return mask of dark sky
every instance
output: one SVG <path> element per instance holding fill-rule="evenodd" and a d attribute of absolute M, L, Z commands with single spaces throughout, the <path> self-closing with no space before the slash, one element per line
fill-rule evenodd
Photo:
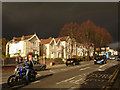
<path fill-rule="evenodd" d="M 23 3 L 17 2 L 19 3 L 9 3 L 5 2 L 1 4 L 3 5 L 2 10 L 2 33 L 3 37 L 7 38 L 8 39 L 12 39 L 13 36 L 18 37 L 23 35 L 27 35 L 35 33 L 37 33 L 38 37 L 41 38 L 47 38 L 51 36 L 53 37 L 57 37 L 61 28 L 65 25 L 64 24 L 71 22 L 76 22 L 81 24 L 83 22 L 88 20 L 89 19 L 95 23 L 96 25 L 107 29 L 111 34 L 113 36 L 114 42 L 117 42 L 118 40 L 118 8 L 117 3 L 109 2 L 104 3 L 106 2 L 100 3 L 101 2 L 92 3 L 94 2 L 88 3 L 89 2 L 82 3 L 84 2 L 75 3 L 71 2 L 63 3 L 58 2 L 56 3 L 49 2 L 45 3 L 41 2 L 33 3 L 27 2 L 26 4 L 25 2 Z"/>

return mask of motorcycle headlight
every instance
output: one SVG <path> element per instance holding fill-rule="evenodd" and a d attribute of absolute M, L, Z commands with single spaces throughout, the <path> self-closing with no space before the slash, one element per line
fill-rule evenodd
<path fill-rule="evenodd" d="M 20 72 L 19 70 L 18 73 Z"/>
<path fill-rule="evenodd" d="M 73 62 L 72 60 L 71 63 Z"/>
<path fill-rule="evenodd" d="M 95 59 L 94 61 L 96 61 Z"/>

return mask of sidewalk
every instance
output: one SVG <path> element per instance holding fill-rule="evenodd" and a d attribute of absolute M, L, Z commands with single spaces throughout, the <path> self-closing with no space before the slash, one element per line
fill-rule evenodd
<path fill-rule="evenodd" d="M 48 66 L 46 67 L 47 69 L 50 68 L 61 67 L 65 66 L 65 64 L 58 64 L 51 66 L 49 65 L 51 64 L 45 66 Z"/>

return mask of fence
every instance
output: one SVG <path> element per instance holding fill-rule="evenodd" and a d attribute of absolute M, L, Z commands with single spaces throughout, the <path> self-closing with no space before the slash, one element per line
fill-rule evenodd
<path fill-rule="evenodd" d="M 3 63 L 2 61 L 3 65 L 13 64 L 16 64 L 16 58 L 14 57 L 12 58 L 5 58 Z"/>

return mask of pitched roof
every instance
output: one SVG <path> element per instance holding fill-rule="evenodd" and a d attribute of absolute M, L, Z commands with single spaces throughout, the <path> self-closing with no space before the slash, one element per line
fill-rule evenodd
<path fill-rule="evenodd" d="M 40 44 L 46 44 L 51 42 L 52 38 L 51 37 L 47 39 L 40 39 L 41 43 L 40 41 Z"/>
<path fill-rule="evenodd" d="M 19 38 L 13 37 L 13 38 L 10 42 L 14 42 L 12 41 L 14 38 L 14 40 L 18 42 L 19 40 L 20 42 L 23 37 L 24 39 L 22 40 L 25 40 L 30 39 L 33 35 L 24 36 L 24 35 L 21 37 L 17 37 Z"/>
<path fill-rule="evenodd" d="M 64 36 L 64 37 L 55 38 L 56 43 L 59 39 L 62 41 L 66 41 L 66 40 L 68 36 Z"/>
<path fill-rule="evenodd" d="M 60 38 L 55 38 L 55 41 L 58 42 L 58 40 L 62 39 Z"/>
<path fill-rule="evenodd" d="M 64 41 L 66 40 L 68 36 L 63 36 L 65 37 L 61 37 L 61 39 L 59 40 Z"/>

